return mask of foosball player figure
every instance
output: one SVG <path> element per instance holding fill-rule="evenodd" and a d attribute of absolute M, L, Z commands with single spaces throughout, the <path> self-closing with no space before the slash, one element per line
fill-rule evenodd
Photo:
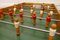
<path fill-rule="evenodd" d="M 4 19 L 2 9 L 0 9 L 0 18 L 2 21 L 3 17 Z"/>
<path fill-rule="evenodd" d="M 48 6 L 47 4 L 47 10 L 51 9 L 50 8 L 49 4 Z"/>
<path fill-rule="evenodd" d="M 45 11 L 43 10 L 45 10 L 43 3 L 41 6 L 41 10 Z"/>
<path fill-rule="evenodd" d="M 13 18 L 13 13 L 11 9 L 9 9 L 9 15 L 12 22 L 14 21 Z"/>
<path fill-rule="evenodd" d="M 49 29 L 49 33 L 48 40 L 53 40 L 54 37 L 56 33 L 56 29 L 57 25 L 56 24 L 52 24 L 51 28 Z"/>
<path fill-rule="evenodd" d="M 34 9 L 33 11 L 33 6 L 31 6 L 30 10 L 31 16 L 32 16 Z"/>
<path fill-rule="evenodd" d="M 16 35 L 19 36 L 20 36 L 20 30 L 18 18 L 16 17 L 14 21 L 14 25 L 16 29 Z"/>
<path fill-rule="evenodd" d="M 53 14 L 53 11 L 51 9 L 50 13 L 52 17 Z"/>
<path fill-rule="evenodd" d="M 44 13 L 44 11 L 42 10 L 40 10 L 40 19 L 41 21 Z"/>
<path fill-rule="evenodd" d="M 6 17 L 7 13 L 3 12 L 3 17 Z"/>
<path fill-rule="evenodd" d="M 20 15 L 19 13 L 20 17 L 20 23 L 23 24 L 23 13 L 21 9 L 20 11 Z"/>
<path fill-rule="evenodd" d="M 33 24 L 36 25 L 36 13 L 37 12 L 33 11 L 32 20 L 33 20 Z"/>
<path fill-rule="evenodd" d="M 14 14 L 16 14 L 16 5 L 14 5 L 13 12 L 14 10 Z"/>
<path fill-rule="evenodd" d="M 48 15 L 46 18 L 46 27 L 47 29 L 51 21 L 51 14 L 49 12 Z"/>
<path fill-rule="evenodd" d="M 23 13 L 23 6 L 21 5 L 20 11 Z"/>

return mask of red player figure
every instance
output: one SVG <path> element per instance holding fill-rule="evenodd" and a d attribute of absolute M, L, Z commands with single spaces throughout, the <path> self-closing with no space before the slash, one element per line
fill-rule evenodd
<path fill-rule="evenodd" d="M 9 15 L 11 19 L 12 23 L 13 21 L 13 13 L 11 9 L 9 9 Z"/>
<path fill-rule="evenodd" d="M 42 19 L 44 11 L 42 10 L 40 10 L 40 21 Z"/>
<path fill-rule="evenodd" d="M 48 27 L 50 22 L 51 22 L 51 14 L 49 12 L 48 15 L 46 18 L 46 27 Z"/>
<path fill-rule="evenodd" d="M 53 40 L 53 36 L 54 37 L 56 33 L 56 29 L 57 25 L 56 24 L 52 24 L 51 28 L 49 29 L 49 33 L 48 40 Z"/>
<path fill-rule="evenodd" d="M 17 17 L 14 21 L 14 25 L 16 29 L 16 35 L 19 36 L 20 36 L 20 31 L 18 19 Z"/>
<path fill-rule="evenodd" d="M 0 19 L 3 19 L 3 13 L 1 8 L 0 11 Z"/>
<path fill-rule="evenodd" d="M 35 26 L 36 22 L 36 12 L 34 11 L 32 17 L 33 23 Z"/>
<path fill-rule="evenodd" d="M 20 9 L 20 23 L 23 23 L 23 13 Z"/>

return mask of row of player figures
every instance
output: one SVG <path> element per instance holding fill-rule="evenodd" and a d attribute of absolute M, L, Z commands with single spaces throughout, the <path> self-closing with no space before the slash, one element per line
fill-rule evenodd
<path fill-rule="evenodd" d="M 45 10 L 40 10 L 40 14 L 41 16 L 40 17 L 42 18 L 44 11 Z M 16 12 L 17 8 L 15 6 L 14 9 L 13 8 L 14 11 L 14 15 Z M 32 14 L 34 10 L 33 10 L 32 6 L 30 11 L 31 13 Z M 23 12 L 24 9 L 22 8 L 21 7 L 20 12 Z M 50 14 L 53 15 L 53 11 L 50 11 Z M 35 13 L 35 12 L 34 11 L 34 13 Z"/>
<path fill-rule="evenodd" d="M 52 27 L 50 29 L 49 36 L 48 40 L 53 40 L 54 35 L 55 37 L 56 29 L 56 24 L 52 24 Z M 14 23 L 15 29 L 16 27 L 16 33 L 18 37 L 20 34 L 19 28 L 19 24 L 18 19 L 15 19 Z M 12 9 L 15 11 L 13 12 L 16 12 L 16 8 Z M 23 11 L 23 9 L 19 10 L 22 11 Z M 52 13 L 53 13 L 53 11 L 49 12 Z M 42 13 L 44 11 L 39 12 Z M 32 9 L 31 11 L 33 11 Z M 51 15 L 52 15 L 52 14 L 51 13 Z"/>
<path fill-rule="evenodd" d="M 52 16 L 54 12 L 52 10 L 49 12 Z M 13 10 L 15 11 L 13 12 L 16 12 L 17 8 L 15 6 Z M 32 7 L 30 11 L 32 13 L 34 10 Z M 25 9 L 21 8 L 20 11 L 23 11 Z M 40 13 L 43 13 L 43 10 L 40 10 Z M 48 7 L 49 9 L 49 6 Z"/>
<path fill-rule="evenodd" d="M 42 18 L 44 11 L 45 10 L 40 10 L 40 12 L 41 18 Z M 50 14 L 53 15 L 53 11 L 50 11 L 49 16 Z M 20 12 L 23 12 L 23 8 L 22 9 L 21 7 Z M 32 14 L 34 10 L 32 9 L 30 11 Z M 16 8 L 14 8 L 14 12 L 16 12 Z M 34 23 L 35 25 L 35 20 Z M 35 13 L 35 12 L 34 11 L 34 13 Z"/>
<path fill-rule="evenodd" d="M 33 7 L 38 9 L 42 8 L 43 5 L 33 5 Z M 49 4 L 48 6 L 44 6 L 44 8 L 50 9 L 50 8 Z"/>
<path fill-rule="evenodd" d="M 15 14 L 17 9 L 15 5 L 13 9 L 14 13 Z M 32 13 L 34 10 L 32 5 L 30 12 Z M 22 6 L 21 7 L 20 12 L 23 12 L 24 10 Z M 43 14 L 44 12 L 44 10 L 40 10 L 40 14 Z M 53 15 L 53 11 L 48 12 L 52 15 Z M 10 8 L 9 10 L 11 10 Z M 49 6 L 48 5 L 48 7 L 49 7 Z"/>
<path fill-rule="evenodd" d="M 48 40 L 53 40 L 54 35 L 55 37 L 56 31 L 56 26 L 57 28 L 56 24 L 52 24 L 51 29 L 50 27 L 49 33 Z M 18 27 L 19 23 L 16 19 L 14 23 L 16 30 L 16 35 L 19 36 L 20 35 L 19 26 Z M 41 10 L 41 12 L 42 12 L 42 11 Z M 16 23 L 16 21 L 17 21 L 17 22 Z"/>
<path fill-rule="evenodd" d="M 56 26 L 57 28 L 56 24 L 52 24 L 51 29 L 50 27 L 49 33 L 48 40 L 53 40 L 54 35 L 55 37 L 56 31 Z M 19 29 L 18 24 L 19 26 L 19 22 L 14 22 L 14 24 L 16 28 L 16 33 L 18 37 L 20 34 L 19 30 L 17 29 Z M 42 12 L 44 11 L 40 10 L 40 14 L 44 13 Z M 53 11 L 50 11 L 51 15 L 53 15 Z M 32 14 L 33 10 L 33 9 L 31 9 L 30 11 Z M 22 11 L 23 11 L 23 9 L 19 10 Z M 16 10 L 16 9 L 15 8 L 15 10 Z"/>

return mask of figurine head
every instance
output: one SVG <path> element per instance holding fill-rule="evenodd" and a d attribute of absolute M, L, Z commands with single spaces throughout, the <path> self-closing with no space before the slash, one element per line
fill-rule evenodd
<path fill-rule="evenodd" d="M 51 27 L 52 29 L 56 29 L 57 25 L 56 24 L 52 24 Z"/>

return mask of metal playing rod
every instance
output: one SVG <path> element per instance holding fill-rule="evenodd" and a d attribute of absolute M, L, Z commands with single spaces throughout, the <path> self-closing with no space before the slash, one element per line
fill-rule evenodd
<path fill-rule="evenodd" d="M 19 25 L 19 26 L 30 29 L 36 30 L 49 33 L 49 31 L 47 30 L 45 30 L 37 28 L 27 26 L 23 25 Z M 12 22 L 9 22 L 0 20 L 0 22 L 1 22 L 14 25 Z M 60 35 L 60 33 L 58 33 L 56 32 L 57 35 Z"/>
<path fill-rule="evenodd" d="M 29 11 L 28 10 L 24 10 L 24 12 L 28 12 L 29 14 Z M 47 14 L 47 12 L 44 12 L 44 14 Z"/>
<path fill-rule="evenodd" d="M 24 12 L 28 12 L 29 14 L 29 11 L 28 10 L 24 10 Z M 44 12 L 44 14 L 48 14 L 48 12 Z M 54 13 L 52 14 L 56 14 L 58 13 Z"/>

